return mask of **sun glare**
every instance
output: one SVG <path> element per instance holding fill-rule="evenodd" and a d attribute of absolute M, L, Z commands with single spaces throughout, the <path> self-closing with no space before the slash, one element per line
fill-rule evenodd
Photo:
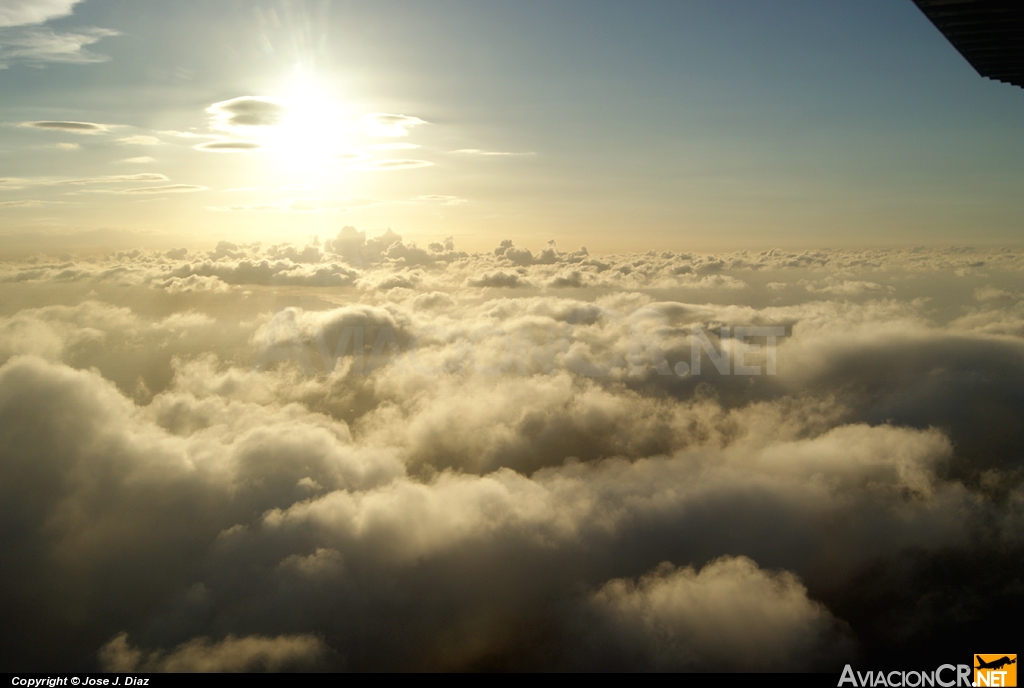
<path fill-rule="evenodd" d="M 298 84 L 280 101 L 286 110 L 282 121 L 269 129 L 266 135 L 266 147 L 274 156 L 276 164 L 281 164 L 291 172 L 306 175 L 324 175 L 339 165 L 339 158 L 351 153 L 352 142 L 351 127 L 341 105 L 327 96 L 322 90 L 311 84 L 303 82 Z"/>

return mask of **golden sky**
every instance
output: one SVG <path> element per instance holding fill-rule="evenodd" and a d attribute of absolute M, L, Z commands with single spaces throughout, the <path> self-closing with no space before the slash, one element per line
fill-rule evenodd
<path fill-rule="evenodd" d="M 152 242 L 231 240 L 298 241 L 334 235 L 345 224 L 376 234 L 390 228 L 421 244 L 453 235 L 466 248 L 484 250 L 504 238 L 538 247 L 548 240 L 604 251 L 1017 241 L 1023 216 L 1021 90 L 979 78 L 910 2 L 827 7 L 810 3 L 713 5 L 656 3 L 634 12 L 609 4 L 550 4 L 256 2 L 211 8 L 207 4 L 60 0 L 38 3 L 9 0 L 0 5 L 0 222 L 6 235 L 87 232 L 143 233 Z"/>

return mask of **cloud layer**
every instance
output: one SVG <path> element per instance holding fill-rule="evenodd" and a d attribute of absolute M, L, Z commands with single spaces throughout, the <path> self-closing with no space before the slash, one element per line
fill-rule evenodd
<path fill-rule="evenodd" d="M 969 632 L 983 643 L 991 610 L 1020 603 L 1017 567 L 1022 558 L 1021 387 L 1024 383 L 1024 314 L 1018 300 L 1022 255 L 1013 251 L 937 250 L 696 254 L 671 252 L 606 256 L 549 245 L 538 252 L 503 241 L 489 254 L 462 253 L 450 238 L 421 247 L 390 231 L 376 237 L 347 226 L 334 237 L 303 246 L 220 243 L 214 250 L 124 251 L 99 258 L 34 259 L 0 265 L 0 518 L 14 526 L 0 532 L 0 600 L 6 617 L 0 660 L 7 669 L 209 670 L 382 669 L 831 670 L 850 660 L 948 653 Z"/>

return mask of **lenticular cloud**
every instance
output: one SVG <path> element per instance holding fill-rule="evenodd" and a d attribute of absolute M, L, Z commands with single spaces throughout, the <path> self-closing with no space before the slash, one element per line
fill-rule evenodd
<path fill-rule="evenodd" d="M 1019 252 L 968 250 L 593 254 L 550 245 L 539 252 L 504 241 L 491 253 L 460 252 L 450 240 L 419 247 L 391 231 L 376 238 L 347 227 L 334 238 L 306 246 L 219 244 L 214 250 L 128 251 L 96 256 L 0 263 L 0 547 L 1 658 L 7 670 L 179 671 L 580 669 L 623 670 L 834 670 L 844 664 L 955 651 L 966 632 L 983 641 L 988 615 L 1020 603 L 1024 351 Z"/>

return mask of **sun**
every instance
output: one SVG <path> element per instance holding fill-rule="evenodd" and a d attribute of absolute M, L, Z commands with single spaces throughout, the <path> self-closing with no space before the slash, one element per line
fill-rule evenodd
<path fill-rule="evenodd" d="M 264 145 L 265 149 L 274 156 L 275 163 L 294 173 L 301 173 L 305 176 L 323 174 L 337 167 L 342 160 L 352 161 L 353 132 L 344 108 L 340 103 L 327 96 L 323 90 L 308 82 L 302 81 L 295 84 L 285 96 L 277 99 L 284 109 L 281 121 L 266 131 Z"/>

